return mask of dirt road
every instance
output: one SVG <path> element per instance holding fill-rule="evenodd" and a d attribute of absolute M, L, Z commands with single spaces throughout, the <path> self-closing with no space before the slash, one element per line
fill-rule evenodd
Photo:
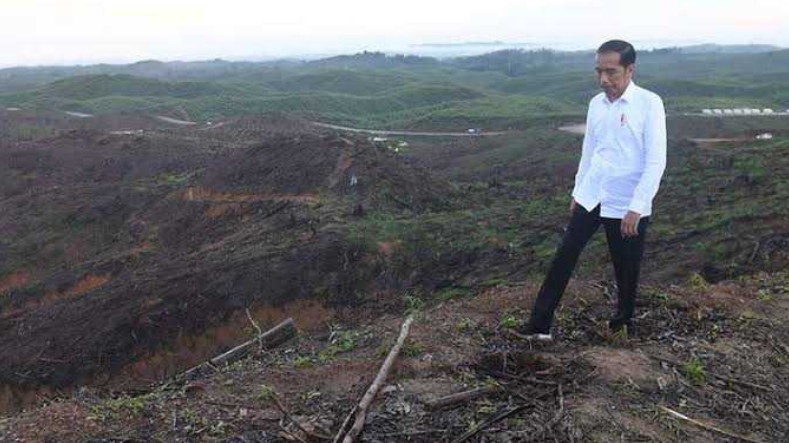
<path fill-rule="evenodd" d="M 497 136 L 506 134 L 508 131 L 484 132 L 471 133 L 465 132 L 425 132 L 403 131 L 380 130 L 376 130 L 353 128 L 317 122 L 310 122 L 316 126 L 345 131 L 359 133 L 364 133 L 376 135 L 395 135 L 418 136 L 461 137 Z"/>
<path fill-rule="evenodd" d="M 583 135 L 585 134 L 586 127 L 585 123 L 581 123 L 577 124 L 571 124 L 559 127 L 558 129 L 562 131 L 567 132 L 574 134 L 578 134 Z"/>
<path fill-rule="evenodd" d="M 157 119 L 170 123 L 181 125 L 195 125 L 198 123 L 194 122 L 193 122 L 175 119 L 170 117 L 162 116 L 156 116 Z"/>
<path fill-rule="evenodd" d="M 84 113 L 68 111 L 65 111 L 66 114 L 70 116 L 81 118 L 92 118 L 93 116 L 94 115 Z"/>

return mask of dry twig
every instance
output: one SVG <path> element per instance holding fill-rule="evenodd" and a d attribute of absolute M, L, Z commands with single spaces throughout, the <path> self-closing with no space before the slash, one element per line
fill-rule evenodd
<path fill-rule="evenodd" d="M 454 406 L 464 402 L 470 401 L 497 391 L 498 388 L 486 387 L 448 395 L 425 403 L 427 408 L 433 410 Z"/>
<path fill-rule="evenodd" d="M 400 334 L 395 344 L 390 351 L 373 382 L 365 393 L 356 410 L 354 424 L 342 440 L 345 443 L 352 443 L 357 436 L 361 433 L 367 412 L 378 391 L 385 380 L 399 353 L 409 333 L 410 327 L 414 320 L 413 316 L 409 316 L 402 324 Z M 339 433 L 334 441 L 338 441 Z"/>
<path fill-rule="evenodd" d="M 692 424 L 706 430 L 740 440 L 752 443 L 764 443 L 763 441 L 757 440 L 725 430 L 716 427 L 691 418 L 685 415 L 662 406 L 659 406 L 660 409 L 674 417 Z"/>
<path fill-rule="evenodd" d="M 529 407 L 533 407 L 534 403 L 529 403 L 520 405 L 502 413 L 490 419 L 475 427 L 459 437 L 459 438 L 453 441 L 453 443 L 463 443 L 481 431 L 500 421 L 505 419 Z"/>
<path fill-rule="evenodd" d="M 301 431 L 306 435 L 317 439 L 326 440 L 331 440 L 332 438 L 328 436 L 311 431 L 307 430 L 304 425 L 294 418 L 290 412 L 284 405 L 279 398 L 279 396 L 275 393 L 272 397 L 273 401 L 276 406 L 287 420 L 291 422 Z"/>

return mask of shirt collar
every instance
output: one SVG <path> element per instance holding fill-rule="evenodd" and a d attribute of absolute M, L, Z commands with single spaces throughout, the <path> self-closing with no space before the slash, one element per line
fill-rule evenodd
<path fill-rule="evenodd" d="M 638 87 L 632 79 L 631 80 L 627 87 L 621 96 L 616 100 L 622 100 L 628 103 L 632 102 L 635 91 Z M 610 101 L 606 95 L 605 99 L 608 104 L 612 104 L 616 101 L 612 102 Z"/>

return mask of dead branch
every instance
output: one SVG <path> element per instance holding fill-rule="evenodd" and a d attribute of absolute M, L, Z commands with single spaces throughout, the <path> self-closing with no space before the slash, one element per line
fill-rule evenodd
<path fill-rule="evenodd" d="M 331 443 L 339 443 L 342 438 L 345 434 L 349 425 L 350 425 L 352 420 L 356 413 L 360 405 L 355 404 L 351 411 L 347 416 L 343 423 L 340 427 L 337 434 Z"/>
<path fill-rule="evenodd" d="M 764 386 L 741 380 L 731 378 L 709 371 L 705 370 L 705 373 L 710 376 L 731 384 L 737 384 L 748 387 L 769 392 L 770 392 L 774 389 Z M 653 355 L 652 358 L 664 362 L 671 364 L 680 368 L 683 366 L 681 362 L 669 358 L 658 356 Z"/>
<path fill-rule="evenodd" d="M 506 378 L 523 382 L 527 382 L 538 385 L 551 386 L 558 386 L 559 383 L 548 380 L 541 380 L 531 376 L 521 376 L 513 374 L 510 374 L 498 371 L 489 371 L 491 375 Z"/>
<path fill-rule="evenodd" d="M 294 337 L 297 333 L 295 325 L 292 318 L 287 319 L 265 333 L 226 352 L 210 360 L 213 365 L 218 366 L 235 361 L 245 356 L 256 343 L 260 343 L 262 347 L 267 348 L 274 347 Z"/>
<path fill-rule="evenodd" d="M 520 405 L 502 413 L 490 419 L 475 427 L 459 437 L 459 438 L 453 441 L 453 443 L 463 443 L 481 431 L 500 421 L 505 419 L 529 407 L 533 407 L 535 403 L 529 403 Z"/>
<path fill-rule="evenodd" d="M 373 382 L 368 389 L 361 400 L 355 413 L 355 420 L 353 425 L 346 435 L 342 438 L 343 443 L 352 443 L 357 436 L 361 433 L 364 424 L 367 411 L 384 381 L 387 377 L 409 333 L 410 327 L 414 320 L 413 316 L 409 316 L 402 324 L 400 334 L 395 344 L 390 351 Z M 335 441 L 340 440 L 335 437 Z"/>
<path fill-rule="evenodd" d="M 272 397 L 274 403 L 279 410 L 283 414 L 284 418 L 291 422 L 301 431 L 306 435 L 313 438 L 324 440 L 331 440 L 331 437 L 307 430 L 299 421 L 294 418 L 290 412 L 284 405 L 279 398 L 279 396 L 275 393 Z"/>
<path fill-rule="evenodd" d="M 427 430 L 408 431 L 389 433 L 377 434 L 377 436 L 382 438 L 393 437 L 407 437 L 423 435 L 432 434 L 445 434 L 450 430 L 444 429 L 431 429 Z"/>
<path fill-rule="evenodd" d="M 433 410 L 445 408 L 476 399 L 495 392 L 499 389 L 497 388 L 489 387 L 485 387 L 458 393 L 452 394 L 430 401 L 426 402 L 426 407 L 431 410 Z"/>
<path fill-rule="evenodd" d="M 553 429 L 561 420 L 564 415 L 564 398 L 562 385 L 558 386 L 559 405 L 559 409 L 552 419 L 538 432 L 532 435 L 527 441 L 536 441 L 543 437 L 547 432 Z"/>
<path fill-rule="evenodd" d="M 751 254 L 750 255 L 748 261 L 746 262 L 748 265 L 753 264 L 753 263 L 757 256 L 759 251 L 761 248 L 761 241 L 757 240 Z"/>
<path fill-rule="evenodd" d="M 659 408 L 673 417 L 687 422 L 706 430 L 740 440 L 752 443 L 764 443 L 763 441 L 757 440 L 722 429 L 716 427 L 696 420 L 663 406 L 659 406 Z"/>
<path fill-rule="evenodd" d="M 289 431 L 281 421 L 280 422 L 281 435 L 289 439 L 295 440 L 299 442 L 300 443 L 307 443 L 301 436 Z"/>
<path fill-rule="evenodd" d="M 210 360 L 192 368 L 182 374 L 186 376 L 195 372 L 205 366 L 218 366 L 236 361 L 248 354 L 255 344 L 259 344 L 261 348 L 266 349 L 274 348 L 296 336 L 297 332 L 293 318 L 288 318 L 271 329 L 240 345 Z"/>

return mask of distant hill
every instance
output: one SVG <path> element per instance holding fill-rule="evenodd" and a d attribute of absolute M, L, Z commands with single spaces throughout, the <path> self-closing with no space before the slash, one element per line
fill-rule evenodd
<path fill-rule="evenodd" d="M 175 115 L 196 121 L 216 120 L 264 112 L 283 112 L 306 119 L 370 129 L 435 129 L 462 130 L 470 127 L 499 128 L 528 127 L 533 119 L 558 116 L 581 117 L 590 98 L 599 91 L 593 74 L 594 52 L 505 49 L 480 55 L 445 59 L 369 52 L 331 57 L 312 61 L 240 62 L 217 60 L 194 62 L 165 62 L 150 60 L 127 65 L 102 65 L 67 67 L 16 68 L 0 70 L 0 106 L 41 111 L 71 111 L 99 115 L 130 111 L 148 114 Z M 789 51 L 766 45 L 699 45 L 685 48 L 667 48 L 639 51 L 636 81 L 664 95 L 669 112 L 698 111 L 704 107 L 755 106 L 782 109 L 789 107 Z M 486 42 L 495 48 L 499 42 Z"/>
<path fill-rule="evenodd" d="M 382 52 L 372 52 L 364 51 L 364 52 L 352 55 L 342 55 L 309 62 L 308 66 L 313 67 L 344 68 L 384 68 L 403 67 L 430 66 L 439 64 L 439 60 L 429 57 L 425 57 L 410 55 L 388 55 Z"/>
<path fill-rule="evenodd" d="M 782 48 L 778 46 L 772 45 L 749 44 L 743 45 L 730 45 L 708 44 L 700 44 L 698 45 L 685 46 L 678 48 L 680 52 L 687 54 L 712 53 L 732 54 L 755 53 L 761 53 L 781 50 Z"/>
<path fill-rule="evenodd" d="M 169 82 L 124 74 L 111 75 L 107 74 L 79 76 L 56 81 L 46 86 L 40 90 L 40 94 L 77 100 L 88 100 L 108 96 L 126 96 L 130 97 L 163 96 L 187 99 L 225 93 L 232 89 L 216 83 L 204 82 Z"/>
<path fill-rule="evenodd" d="M 448 43 L 426 43 L 413 45 L 414 47 L 435 48 L 453 48 L 476 47 L 509 47 L 532 46 L 535 44 L 531 43 L 520 43 L 514 42 L 492 41 L 481 41 L 477 42 L 470 42 Z"/>
<path fill-rule="evenodd" d="M 411 82 L 416 82 L 420 79 L 406 73 L 383 72 L 365 69 L 357 69 L 353 70 L 330 68 L 300 73 L 277 80 L 268 82 L 267 86 L 277 91 L 287 92 L 321 91 L 359 95 L 369 95 L 378 94 L 395 88 L 402 87 Z"/>
<path fill-rule="evenodd" d="M 102 64 L 82 66 L 61 66 L 19 67 L 0 69 L 0 93 L 16 91 L 33 88 L 65 78 L 77 76 L 109 74 L 111 75 L 122 74 L 165 80 L 220 80 L 236 76 L 265 73 L 272 70 L 285 69 L 301 65 L 301 61 L 285 60 L 262 62 L 233 62 L 216 59 L 209 61 L 182 62 L 178 61 L 166 62 L 151 60 L 122 65 Z"/>

